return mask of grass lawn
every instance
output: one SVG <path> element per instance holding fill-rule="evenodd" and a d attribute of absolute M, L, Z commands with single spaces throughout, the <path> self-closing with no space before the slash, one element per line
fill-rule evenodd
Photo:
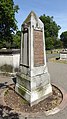
<path fill-rule="evenodd" d="M 56 58 L 49 58 L 48 61 L 53 62 L 62 63 L 67 64 L 67 60 L 59 60 L 61 59 L 56 60 Z"/>

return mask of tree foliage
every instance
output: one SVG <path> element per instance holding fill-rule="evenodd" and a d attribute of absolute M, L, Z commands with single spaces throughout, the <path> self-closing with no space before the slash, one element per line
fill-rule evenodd
<path fill-rule="evenodd" d="M 52 37 L 47 37 L 46 40 L 46 49 L 48 49 L 49 50 L 54 48 L 54 39 L 50 38 Z"/>
<path fill-rule="evenodd" d="M 46 40 L 46 49 L 51 49 L 55 48 L 56 44 L 54 43 L 57 42 L 58 32 L 59 31 L 61 27 L 58 25 L 56 23 L 53 19 L 53 15 L 52 17 L 48 16 L 46 16 L 45 14 L 42 16 L 40 16 L 41 21 L 44 23 L 44 27 Z"/>
<path fill-rule="evenodd" d="M 17 22 L 15 18 L 15 13 L 18 12 L 18 5 L 14 5 L 14 4 L 13 0 L 0 0 L 0 48 L 4 47 L 11 48 L 20 48 L 20 36 L 21 32 L 19 31 L 16 32 L 16 34 L 14 34 L 14 31 L 18 30 L 17 29 Z M 41 16 L 40 17 L 40 18 L 44 24 L 45 33 L 46 39 L 46 49 L 52 49 L 56 47 L 56 43 L 58 48 L 60 46 L 61 46 L 61 45 L 60 41 L 57 40 L 58 34 L 59 29 L 60 31 L 60 26 L 55 23 L 57 22 L 53 21 L 53 17 L 46 16 L 45 14 Z M 60 45 L 59 44 L 60 42 Z"/>
<path fill-rule="evenodd" d="M 60 40 L 62 41 L 64 49 L 65 48 L 67 48 L 67 31 L 63 32 L 62 33 L 60 36 Z"/>
<path fill-rule="evenodd" d="M 12 40 L 12 32 L 13 34 L 16 29 L 17 31 L 17 25 L 16 24 L 17 22 L 15 18 L 15 13 L 18 12 L 19 7 L 16 5 L 15 6 L 13 0 L 0 0 L 0 47 L 3 47 L 1 46 L 6 47 L 10 47 L 13 41 Z"/>
<path fill-rule="evenodd" d="M 16 34 L 13 34 L 13 39 L 12 48 L 20 48 L 21 35 L 21 31 L 17 31 Z"/>

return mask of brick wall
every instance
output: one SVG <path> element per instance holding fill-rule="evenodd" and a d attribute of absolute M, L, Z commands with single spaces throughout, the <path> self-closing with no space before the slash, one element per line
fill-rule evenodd
<path fill-rule="evenodd" d="M 34 30 L 34 66 L 40 66 L 44 64 L 44 54 L 43 41 L 43 32 L 42 31 Z"/>

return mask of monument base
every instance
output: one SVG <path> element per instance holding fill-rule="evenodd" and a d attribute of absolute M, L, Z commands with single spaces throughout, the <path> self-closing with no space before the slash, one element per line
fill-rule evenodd
<path fill-rule="evenodd" d="M 36 104 L 46 98 L 52 94 L 52 87 L 50 83 L 50 78 L 49 73 L 46 72 L 46 73 L 31 77 L 27 76 L 29 75 L 21 74 L 17 74 L 17 81 L 15 89 L 16 92 L 18 93 L 25 99 L 29 102 L 30 106 L 32 106 Z"/>

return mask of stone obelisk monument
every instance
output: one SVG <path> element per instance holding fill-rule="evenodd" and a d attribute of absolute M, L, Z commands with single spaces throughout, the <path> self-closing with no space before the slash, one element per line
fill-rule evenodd
<path fill-rule="evenodd" d="M 42 22 L 33 11 L 28 15 L 28 16 L 24 22 L 23 23 L 21 27 L 21 47 L 20 64 L 20 69 L 18 73 L 17 74 L 17 78 L 15 90 L 24 98 L 28 101 L 31 106 L 38 103 L 40 101 L 46 98 L 52 94 L 52 87 L 50 83 L 50 76 L 48 72 L 48 70 L 46 64 L 46 60 L 45 45 L 44 28 L 44 26 Z"/>

